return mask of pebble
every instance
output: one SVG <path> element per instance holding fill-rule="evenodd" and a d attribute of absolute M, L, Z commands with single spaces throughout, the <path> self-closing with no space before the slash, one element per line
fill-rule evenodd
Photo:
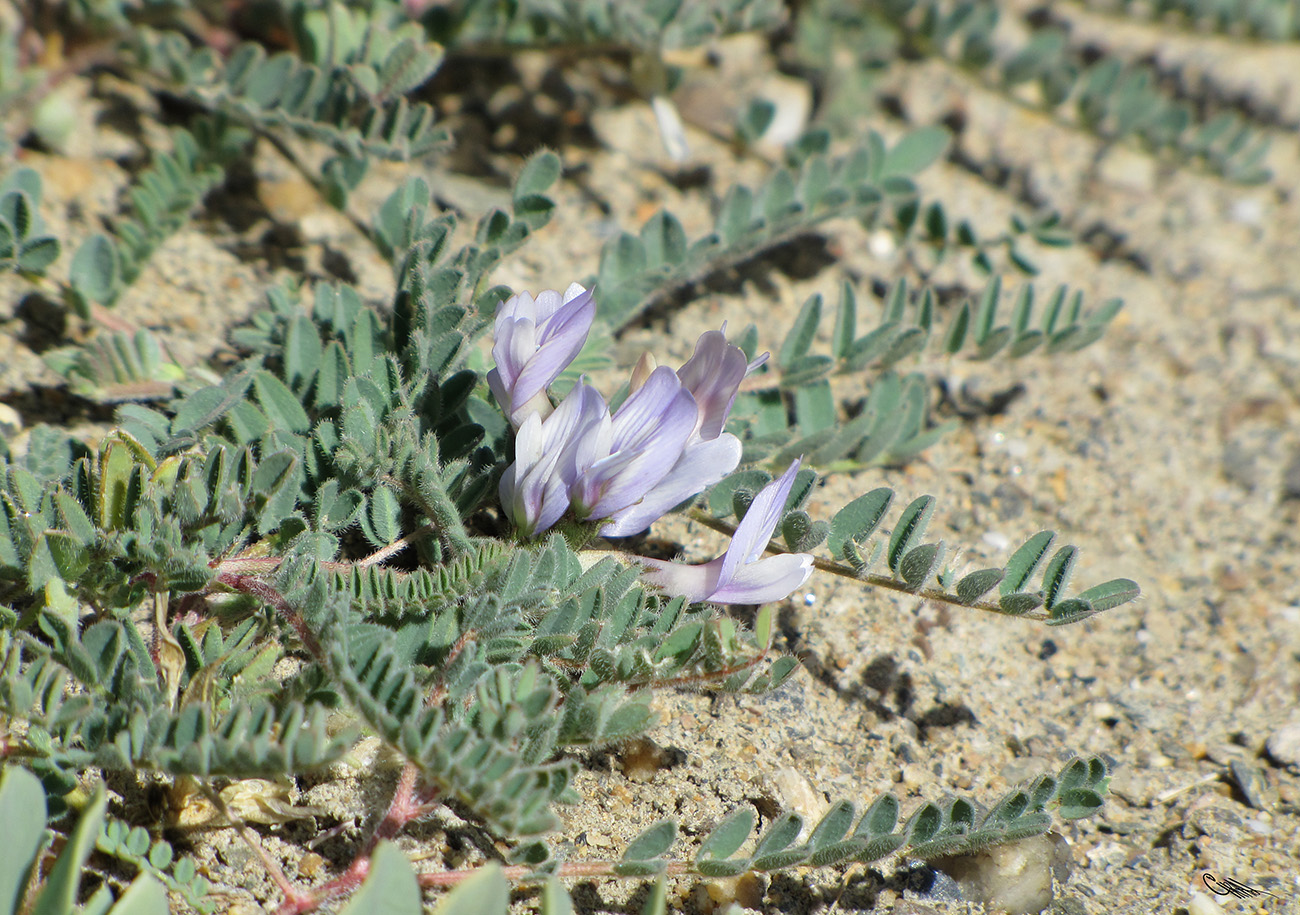
<path fill-rule="evenodd" d="M 829 809 L 829 805 L 823 793 L 817 790 L 804 774 L 795 769 L 788 767 L 778 770 L 770 776 L 771 785 L 784 808 L 798 813 L 810 827 L 818 823 Z"/>
<path fill-rule="evenodd" d="M 1268 739 L 1266 745 L 1269 756 L 1278 763 L 1300 769 L 1300 720 L 1288 724 L 1273 733 Z"/>
<path fill-rule="evenodd" d="M 1188 915 L 1225 915 L 1225 910 L 1220 906 L 1209 896 L 1200 892 L 1193 892 L 1187 908 Z"/>
<path fill-rule="evenodd" d="M 11 439 L 22 430 L 23 424 L 20 414 L 7 404 L 0 403 L 0 438 Z"/>
<path fill-rule="evenodd" d="M 298 875 L 303 878 L 309 880 L 314 878 L 320 871 L 324 861 L 323 857 L 317 853 L 313 852 L 307 852 L 300 858 L 297 868 Z"/>
<path fill-rule="evenodd" d="M 979 854 L 953 857 L 936 862 L 936 867 L 953 877 L 959 885 L 964 899 L 982 903 L 993 911 L 1004 911 L 1012 915 L 1040 912 L 1051 903 L 1053 896 L 1053 868 L 1057 854 L 1057 842 L 1062 840 L 1048 836 L 1038 836 L 1026 840 L 992 848 Z"/>

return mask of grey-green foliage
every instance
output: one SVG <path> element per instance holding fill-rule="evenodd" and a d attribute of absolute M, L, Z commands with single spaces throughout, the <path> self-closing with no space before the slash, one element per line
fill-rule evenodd
<path fill-rule="evenodd" d="M 57 259 L 61 249 L 60 243 L 54 236 L 47 234 L 40 213 L 42 186 L 39 175 L 31 168 L 17 168 L 5 175 L 0 183 L 0 270 L 40 275 Z"/>
<path fill-rule="evenodd" d="M 105 821 L 107 796 L 101 784 L 82 810 L 54 864 L 47 871 L 39 864 L 52 836 L 46 829 L 46 793 L 35 776 L 21 768 L 7 763 L 0 767 L 0 820 L 6 829 L 6 853 L 0 857 L 0 915 L 18 915 L 28 911 L 51 915 L 90 915 L 95 912 L 110 915 L 166 915 L 169 909 L 165 885 L 144 870 L 117 898 L 107 885 L 101 884 L 83 905 L 79 905 L 84 866 L 95 848 Z"/>
<path fill-rule="evenodd" d="M 893 0 L 879 5 L 875 12 L 897 34 L 899 43 L 919 54 L 944 56 L 980 75 L 995 87 L 1014 95 L 1022 85 L 1033 84 L 1037 90 L 1036 104 L 1061 114 L 1079 127 L 1109 141 L 1133 138 L 1150 150 L 1201 163 L 1230 180 L 1248 184 L 1266 181 L 1271 173 L 1261 164 L 1269 144 L 1250 120 L 1232 109 L 1210 114 L 1176 95 L 1151 65 L 1124 62 L 1112 53 L 1093 59 L 1088 50 L 1071 42 L 1067 32 L 1050 16 L 1026 21 L 1032 33 L 1024 43 L 1008 52 L 993 37 L 1004 10 L 990 0 Z"/>
<path fill-rule="evenodd" d="M 536 44 L 582 44 L 615 43 L 649 51 L 692 47 L 729 33 L 774 27 L 781 22 L 781 4 L 775 0 L 697 0 L 685 3 L 674 0 L 648 0 L 638 3 L 624 3 L 617 0 L 533 0 L 504 4 L 490 0 L 460 0 L 452 3 L 424 4 L 422 17 L 434 35 L 444 42 L 471 46 L 484 43 Z"/>
<path fill-rule="evenodd" d="M 260 44 L 244 43 L 224 60 L 208 46 L 196 50 L 177 32 L 136 31 L 136 54 L 141 64 L 201 107 L 259 131 L 284 128 L 329 146 L 350 163 L 369 157 L 401 159 L 422 155 L 446 142 L 447 134 L 435 125 L 431 106 L 407 101 L 406 94 L 429 78 L 440 62 L 437 46 L 429 44 L 413 24 L 398 25 L 399 8 L 382 4 L 369 16 L 335 5 L 324 11 L 301 10 L 298 36 L 311 60 L 286 52 L 268 56 Z"/>
<path fill-rule="evenodd" d="M 1014 616 L 1032 616 L 1053 625 L 1065 625 L 1130 602 L 1139 595 L 1137 584 L 1121 577 L 1088 588 L 1073 597 L 1065 596 L 1079 549 L 1072 545 L 1062 546 L 1048 559 L 1056 534 L 1046 530 L 1035 535 L 1013 552 L 1004 567 L 982 569 L 964 574 L 945 564 L 946 547 L 943 541 L 925 542 L 925 535 L 937 504 L 931 495 L 920 496 L 905 506 L 886 539 L 884 524 L 896 494 L 885 486 L 864 494 L 839 510 L 829 521 L 813 519 L 802 507 L 817 482 L 815 472 L 801 470 L 776 530 L 784 542 L 771 548 L 777 551 L 810 552 L 825 541 L 832 559 L 844 574 L 880 586 L 951 603 Z M 761 469 L 745 469 L 725 478 L 707 493 L 708 516 L 722 523 L 731 516 L 741 520 L 756 494 L 772 477 Z M 995 601 L 984 598 L 995 588 L 999 590 Z"/>
<path fill-rule="evenodd" d="M 787 164 L 777 167 L 758 189 L 738 184 L 728 190 L 718 205 L 713 230 L 691 241 L 677 217 L 664 209 L 649 219 L 636 235 L 624 231 L 604 245 L 595 283 L 601 291 L 602 319 L 617 329 L 629 324 L 638 314 L 679 289 L 723 267 L 748 260 L 810 231 L 827 220 L 839 217 L 855 218 L 867 226 L 886 225 L 901 239 L 908 239 L 918 226 L 937 258 L 953 248 L 969 248 L 978 267 L 990 270 L 989 244 L 1006 246 L 1016 266 L 1033 273 L 1034 267 L 1015 245 L 1015 236 L 1027 232 L 1054 245 L 1066 241 L 1049 221 L 1032 226 L 1022 221 L 1013 225 L 1016 231 L 993 242 L 981 241 L 969 221 L 962 221 L 953 229 L 940 201 L 922 208 L 914 176 L 934 163 L 945 151 L 949 135 L 940 127 L 913 130 L 890 148 L 874 130 L 851 152 L 838 156 L 829 154 L 830 134 L 812 129 L 788 148 Z"/>
<path fill-rule="evenodd" d="M 880 796 L 860 812 L 852 801 L 837 800 L 816 824 L 808 825 L 798 813 L 782 811 L 755 838 L 756 814 L 748 805 L 729 812 L 701 841 L 686 871 L 705 878 L 728 878 L 754 871 L 774 871 L 802 865 L 820 866 L 875 861 L 895 853 L 922 860 L 977 853 L 991 846 L 1044 834 L 1053 822 L 1049 809 L 1065 820 L 1090 816 L 1100 807 L 1110 776 L 1105 762 L 1097 757 L 1071 759 L 1056 776 L 1043 775 L 1024 787 L 1013 789 L 990 807 L 960 796 L 923 804 L 903 819 L 898 799 L 892 793 Z M 376 868 L 344 913 L 360 913 L 381 905 L 396 915 L 417 915 L 421 910 L 415 878 L 406 859 L 390 845 L 376 852 Z M 625 877 L 658 877 L 642 911 L 648 915 L 666 913 L 663 876 L 679 832 L 675 821 L 665 820 L 651 826 L 630 843 L 613 871 Z M 439 903 L 438 915 L 506 915 L 510 888 L 500 869 L 492 865 L 461 884 Z M 572 913 L 572 900 L 553 875 L 540 893 L 540 911 L 545 915 Z"/>
<path fill-rule="evenodd" d="M 47 357 L 81 395 L 122 404 L 114 428 L 92 449 L 63 432 L 37 426 L 17 458 L 0 441 L 0 710 L 7 753 L 19 747 L 52 816 L 82 805 L 76 786 L 91 770 L 193 779 L 298 776 L 340 762 L 361 732 L 374 734 L 417 773 L 419 787 L 513 844 L 510 859 L 540 877 L 563 872 L 545 842 L 563 804 L 576 802 L 574 748 L 609 745 L 647 732 L 654 689 L 680 686 L 761 693 L 792 676 L 797 662 L 773 651 L 774 612 L 761 608 L 748 628 L 709 604 L 690 604 L 642 584 L 637 564 L 579 554 L 565 535 L 518 543 L 500 513 L 496 486 L 512 452 L 512 432 L 484 384 L 479 341 L 507 290 L 491 285 L 494 269 L 551 220 L 562 160 L 543 150 L 525 162 L 504 206 L 460 220 L 437 206 L 428 180 L 405 179 L 358 228 L 393 267 L 389 296 L 368 301 L 350 284 L 278 285 L 234 340 L 242 357 L 220 377 L 171 365 L 153 335 L 114 333 Z M 664 48 L 690 45 L 775 16 L 773 2 L 615 4 L 609 1 L 433 4 L 281 3 L 295 51 L 272 53 L 250 42 L 222 57 L 186 32 L 136 28 L 137 6 L 105 0 L 102 22 L 127 31 L 120 63 L 148 86 L 199 110 L 135 180 L 123 215 L 77 248 L 61 295 L 85 317 L 114 302 L 233 164 L 265 139 L 291 159 L 294 142 L 324 146 L 318 186 L 341 209 L 373 159 L 422 156 L 445 142 L 428 103 L 408 98 L 440 65 L 435 32 L 475 54 L 475 42 L 611 41 L 644 64 Z M 944 305 L 930 288 L 895 284 L 868 330 L 853 287 L 845 286 L 826 353 L 814 352 L 824 308 L 819 297 L 806 303 L 768 368 L 735 403 L 732 430 L 745 440 L 745 468 L 704 495 L 707 523 L 726 529 L 771 477 L 755 465 L 803 455 L 825 471 L 910 459 L 947 429 L 930 423 L 926 376 L 897 367 L 929 350 L 977 359 L 1073 351 L 1096 340 L 1119 305 L 1084 310 L 1081 296 L 1059 287 L 1042 301 L 1025 285 L 1006 312 L 997 280 L 969 300 Z M 827 130 L 808 130 L 756 189 L 735 185 L 720 199 L 712 230 L 693 242 L 667 211 L 605 246 L 597 278 L 604 344 L 649 305 L 667 302 L 699 279 L 845 216 L 890 231 L 921 275 L 955 250 L 988 273 L 999 249 L 1016 270 L 1035 272 L 1024 245 L 1068 243 L 1056 217 L 1014 218 L 1006 231 L 982 238 L 972 220 L 951 220 L 943 200 L 923 201 L 915 176 L 946 151 L 945 130 L 916 129 L 890 147 L 873 131 L 839 155 Z M 873 490 L 824 520 L 803 509 L 817 476 L 806 467 L 789 499 L 772 551 L 830 549 L 823 566 L 875 585 L 978 608 L 1065 624 L 1134 599 L 1137 586 L 1123 578 L 1067 595 L 1078 550 L 1038 533 L 999 567 L 960 576 L 945 564 L 945 544 L 925 539 L 936 501 L 915 498 L 883 536 L 892 491 Z M 968 850 L 1043 831 L 1051 819 L 1095 812 L 1107 781 L 1099 761 L 1083 761 L 1006 797 L 987 812 L 965 798 L 922 806 L 900 824 L 897 799 L 882 797 L 861 814 L 842 801 L 806 835 L 797 816 L 780 815 L 744 854 L 755 816 L 742 809 L 712 831 L 687 869 L 704 876 Z M 165 887 L 199 910 L 214 904 L 193 865 L 138 827 L 103 819 L 102 791 L 82 812 L 63 857 L 45 881 L 52 911 L 74 911 L 79 866 L 92 848 L 141 874 L 116 906 L 152 907 Z M 42 230 L 37 173 L 17 168 L 0 187 L 0 267 L 38 278 L 57 258 L 61 241 Z M 418 910 L 420 884 L 392 845 L 380 845 L 351 911 L 381 905 Z M 644 877 L 662 873 L 678 827 L 663 822 L 636 839 L 610 873 Z M 503 911 L 509 894 L 490 868 L 443 900 L 447 912 Z M 21 894 L 34 851 L 0 865 L 0 904 Z M 7 760 L 0 796 L 33 798 L 30 779 Z M 541 894 L 544 913 L 570 912 L 569 895 L 552 879 Z M 841 403 L 831 384 L 851 376 L 866 398 Z M 645 911 L 666 910 L 663 881 L 653 884 Z M 99 914 L 114 902 L 102 886 L 85 906 Z M 762 342 L 752 327 L 739 341 L 751 359 Z M 753 109 L 743 134 L 758 137 L 764 110 Z M 147 4 L 164 24 L 173 7 Z M 570 372 L 603 358 L 589 352 Z"/>
<path fill-rule="evenodd" d="M 114 222 L 112 236 L 95 232 L 77 250 L 70 267 L 70 299 L 79 313 L 88 317 L 91 304 L 112 305 L 125 288 L 129 287 L 158 246 L 185 224 L 206 193 L 223 179 L 225 166 L 240 154 L 250 135 L 222 119 L 196 119 L 189 130 L 172 130 L 172 150 L 155 152 L 151 165 L 137 176 L 128 194 L 130 211 Z"/>
<path fill-rule="evenodd" d="M 1142 0 L 1091 0 L 1087 5 L 1100 11 L 1115 12 L 1158 21 L 1165 26 L 1172 20 L 1198 32 L 1207 28 L 1231 37 L 1250 37 L 1273 41 L 1286 41 L 1300 38 L 1300 5 L 1293 0 Z"/>
<path fill-rule="evenodd" d="M 1055 354 L 1077 351 L 1097 341 L 1123 305 L 1118 299 L 1109 300 L 1093 310 L 1085 310 L 1082 292 L 1058 285 L 1040 306 L 1034 285 L 1026 284 L 1015 290 L 1009 314 L 1004 313 L 1002 280 L 995 278 L 976 296 L 942 308 L 932 287 L 913 290 L 904 279 L 895 283 L 884 297 L 875 326 L 860 334 L 858 296 L 851 284 L 845 284 L 832 322 L 830 353 L 811 352 L 826 313 L 820 294 L 806 301 L 778 350 L 772 366 L 748 380 L 752 391 L 737 398 L 736 427 L 746 445 L 746 458 L 784 464 L 803 454 L 818 467 L 842 470 L 874 464 L 902 464 L 952 429 L 951 424 L 929 424 L 929 381 L 922 372 L 899 373 L 895 367 L 936 347 L 943 355 L 985 360 L 1000 356 L 1017 360 L 1034 353 Z M 831 382 L 839 375 L 854 378 L 853 390 L 866 395 L 850 405 L 853 415 L 846 421 Z M 752 326 L 742 335 L 741 344 L 752 358 L 758 335 Z"/>
<path fill-rule="evenodd" d="M 103 332 L 84 345 L 65 347 L 44 354 L 44 360 L 49 367 L 68 380 L 71 392 L 89 399 L 102 402 L 167 399 L 172 393 L 175 385 L 185 377 L 185 371 L 165 354 L 157 336 L 142 328 L 131 335 L 121 331 Z"/>

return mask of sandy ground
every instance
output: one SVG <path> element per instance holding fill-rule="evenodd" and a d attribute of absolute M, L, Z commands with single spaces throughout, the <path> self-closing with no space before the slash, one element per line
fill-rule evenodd
<path fill-rule="evenodd" d="M 1060 827 L 1068 867 L 1050 911 L 1064 913 L 1300 912 L 1300 423 L 1300 143 L 1300 47 L 1281 47 L 1252 58 L 1217 38 L 1166 42 L 1162 31 L 1081 19 L 1136 55 L 1148 51 L 1273 109 L 1272 181 L 1243 188 L 1053 122 L 935 63 L 889 77 L 901 109 L 918 123 L 962 110 L 961 164 L 941 164 L 922 176 L 922 193 L 995 233 L 1029 199 L 1059 210 L 1089 244 L 1038 251 L 1040 295 L 1060 282 L 1084 290 L 1090 303 L 1121 296 L 1128 305 L 1105 340 L 1077 355 L 986 363 L 929 359 L 919 367 L 973 402 L 1024 385 L 1001 414 L 966 417 L 953 435 L 907 467 L 832 477 L 813 499 L 825 518 L 848 499 L 879 485 L 940 498 L 933 527 L 971 568 L 1005 558 L 1008 547 L 1047 527 L 1084 550 L 1075 579 L 1081 586 L 1122 575 L 1142 584 L 1142 600 L 1065 630 L 926 605 L 838 580 L 815 578 L 781 608 L 783 640 L 807 662 L 783 691 L 765 697 L 662 696 L 658 766 L 639 766 L 636 754 L 609 752 L 584 757 L 579 804 L 558 842 L 570 858 L 615 858 L 631 837 L 664 815 L 679 818 L 688 844 L 735 804 L 754 803 L 765 817 L 786 804 L 815 816 L 831 800 L 897 792 L 907 809 L 957 791 L 990 802 L 1010 785 L 1057 766 L 1067 752 L 1105 754 L 1115 761 L 1114 791 L 1101 817 Z M 385 266 L 285 163 L 267 152 L 161 250 L 115 312 L 123 321 L 157 330 L 182 364 L 229 358 L 226 331 L 261 306 L 263 289 L 301 269 L 312 281 L 344 275 L 379 302 L 392 282 Z M 519 288 L 559 287 L 595 272 L 601 243 L 615 227 L 634 228 L 662 204 L 679 213 L 692 237 L 707 227 L 709 207 L 732 180 L 758 180 L 767 166 L 691 129 L 690 139 L 704 182 L 678 187 L 656 143 L 646 107 L 634 102 L 596 112 L 590 136 L 550 135 L 567 167 L 557 219 L 495 276 Z M 701 330 L 756 321 L 770 349 L 801 305 L 815 291 L 835 302 L 845 277 L 856 282 L 869 314 L 879 306 L 869 289 L 906 273 L 902 258 L 854 224 L 831 223 L 811 247 L 811 265 L 788 256 L 751 266 L 673 313 L 623 335 L 616 354 L 628 366 L 642 348 L 682 359 Z M 731 892 L 763 912 L 980 912 L 941 881 L 926 893 L 926 870 L 895 860 L 868 869 L 791 871 L 736 890 L 686 881 L 674 888 L 675 906 L 705 912 Z M 15 278 L 0 279 L 0 397 L 27 426 L 52 419 L 95 435 L 112 413 L 68 395 L 38 355 L 76 328 Z M 73 244 L 113 212 L 128 175 L 112 159 L 140 148 L 108 121 L 65 156 L 24 156 L 46 178 L 45 220 Z M 240 907 L 275 897 L 232 833 L 221 830 L 201 838 L 195 853 Z M 382 804 L 384 778 L 304 783 L 303 799 L 346 821 Z M 445 197 L 473 210 L 503 191 L 466 173 L 469 153 L 421 168 Z M 639 910 L 639 885 L 607 882 L 576 888 L 583 912 Z M 474 855 L 447 850 L 449 823 L 432 822 L 409 837 L 410 851 L 453 865 Z M 265 830 L 266 845 L 301 873 L 308 826 Z M 1206 871 L 1274 894 L 1247 900 L 1194 898 Z M 718 536 L 684 522 L 663 530 L 700 559 L 719 551 Z M 935 275 L 936 283 L 977 292 L 981 282 L 960 257 Z M 363 213 L 401 174 L 388 168 L 370 180 L 354 205 Z M 483 156 L 505 172 L 519 163 L 499 134 Z M 88 110 L 132 91 L 103 79 Z"/>

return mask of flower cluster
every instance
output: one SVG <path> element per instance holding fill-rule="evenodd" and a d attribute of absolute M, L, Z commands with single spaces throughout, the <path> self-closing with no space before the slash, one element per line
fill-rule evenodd
<path fill-rule="evenodd" d="M 767 359 L 766 354 L 751 362 L 725 337 L 725 329 L 702 334 L 691 358 L 676 371 L 645 355 L 633 372 L 627 397 L 615 411 L 584 378 L 554 407 L 547 390 L 581 350 L 594 319 L 595 307 L 591 292 L 574 283 L 563 295 L 555 291 L 516 295 L 497 308 L 490 387 L 516 431 L 515 460 L 502 475 L 499 493 L 504 510 L 524 536 L 535 536 L 551 528 L 569 512 L 576 521 L 592 523 L 603 536 L 622 537 L 640 532 L 675 506 L 691 498 L 732 472 L 741 460 L 741 441 L 723 429 L 743 378 Z M 811 557 L 801 554 L 758 560 L 780 517 L 798 466 L 797 460 L 782 478 L 759 493 L 726 555 L 705 566 L 689 567 L 647 561 L 648 577 L 667 589 L 697 600 L 738 603 L 773 600 L 799 587 L 811 572 Z"/>

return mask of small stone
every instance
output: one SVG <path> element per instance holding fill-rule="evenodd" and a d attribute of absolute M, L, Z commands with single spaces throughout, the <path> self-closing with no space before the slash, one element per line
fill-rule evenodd
<path fill-rule="evenodd" d="M 797 813 L 809 824 L 817 824 L 829 809 L 829 804 L 823 793 L 817 790 L 806 776 L 792 768 L 783 768 L 770 775 L 770 783 L 783 808 Z"/>
<path fill-rule="evenodd" d="M 1287 724 L 1273 733 L 1268 739 L 1266 745 L 1267 752 L 1272 759 L 1280 764 L 1295 768 L 1300 769 L 1300 721 Z"/>
<path fill-rule="evenodd" d="M 673 764 L 675 755 L 672 750 L 663 748 L 648 738 L 639 738 L 631 741 L 620 750 L 619 757 L 624 775 L 631 781 L 644 782 L 650 781 L 659 770 L 670 768 Z"/>
<path fill-rule="evenodd" d="M 903 786 L 910 790 L 915 791 L 925 784 L 927 780 L 925 767 L 918 763 L 909 763 L 902 768 L 899 779 Z"/>
<path fill-rule="evenodd" d="M 23 424 L 20 414 L 7 404 L 0 403 L 0 438 L 7 439 L 12 439 L 22 430 Z"/>
<path fill-rule="evenodd" d="M 979 854 L 942 859 L 934 865 L 955 879 L 961 888 L 963 898 L 984 904 L 991 910 L 1001 910 L 1013 915 L 1041 912 L 1053 899 L 1053 867 L 1056 863 L 1058 837 L 1038 836 L 1029 839 L 992 848 Z"/>
<path fill-rule="evenodd" d="M 1277 794 L 1266 778 L 1261 768 L 1242 760 L 1233 760 L 1229 766 L 1232 779 L 1250 805 L 1259 810 L 1269 810 L 1277 801 Z"/>
<path fill-rule="evenodd" d="M 1200 892 L 1193 892 L 1187 908 L 1188 915 L 1225 915 L 1225 910 L 1220 906 L 1209 896 Z"/>
<path fill-rule="evenodd" d="M 756 909 L 762 905 L 765 892 L 765 881 L 760 877 L 752 872 L 735 877 L 710 880 L 706 885 L 705 889 L 710 901 L 720 909 L 735 903 L 745 908 Z"/>
<path fill-rule="evenodd" d="M 308 880 L 312 879 L 319 873 L 324 860 L 322 856 L 314 852 L 308 852 L 299 859 L 297 869 L 298 875 L 303 878 Z"/>

